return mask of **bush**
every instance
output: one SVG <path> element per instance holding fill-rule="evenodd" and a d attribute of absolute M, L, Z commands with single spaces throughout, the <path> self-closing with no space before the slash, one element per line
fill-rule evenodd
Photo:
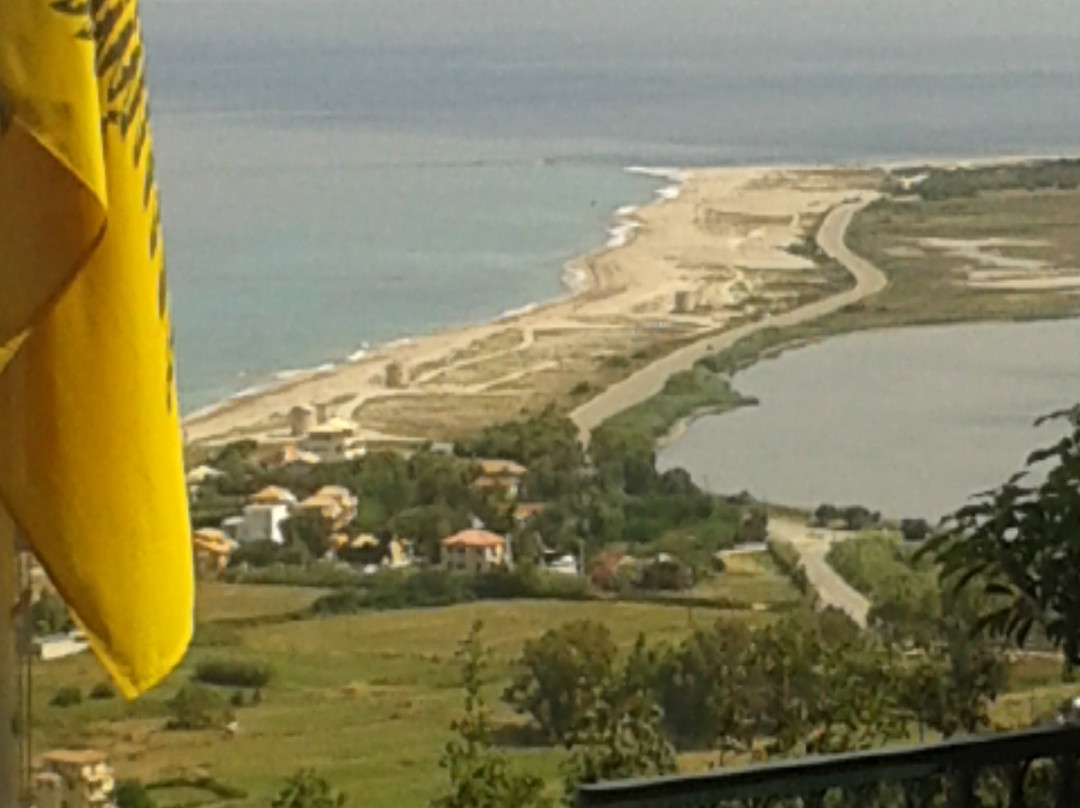
<path fill-rule="evenodd" d="M 272 672 L 269 666 L 264 663 L 248 661 L 221 659 L 214 659 L 200 663 L 196 668 L 195 679 L 205 684 L 253 688 L 266 686 L 272 677 Z"/>
<path fill-rule="evenodd" d="M 113 800 L 117 808 L 155 808 L 155 803 L 144 786 L 137 780 L 120 780 L 116 786 Z"/>
<path fill-rule="evenodd" d="M 82 695 L 81 691 L 78 687 L 70 686 L 60 688 L 55 692 L 50 700 L 50 705 L 61 708 L 76 705 L 82 703 Z"/>
<path fill-rule="evenodd" d="M 116 692 L 112 685 L 107 682 L 99 682 L 89 691 L 88 698 L 92 700 L 106 700 L 115 698 Z"/>
<path fill-rule="evenodd" d="M 244 692 L 243 690 L 236 690 L 229 699 L 230 706 L 235 707 L 242 707 L 245 705 Z"/>
<path fill-rule="evenodd" d="M 172 716 L 165 725 L 168 730 L 200 730 L 212 728 L 219 723 L 217 713 L 221 707 L 221 700 L 213 691 L 206 687 L 196 684 L 190 683 L 183 686 L 168 703 Z"/>

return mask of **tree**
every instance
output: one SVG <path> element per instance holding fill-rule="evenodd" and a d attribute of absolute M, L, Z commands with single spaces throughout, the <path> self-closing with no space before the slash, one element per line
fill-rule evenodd
<path fill-rule="evenodd" d="M 594 695 L 589 700 L 594 706 L 583 715 L 574 734 L 575 742 L 562 766 L 566 801 L 572 805 L 576 790 L 582 784 L 633 777 L 656 776 L 672 773 L 676 768 L 675 751 L 665 735 L 662 726 L 663 711 L 656 702 L 651 688 L 649 671 L 654 670 L 655 662 L 646 648 L 643 637 L 639 636 L 633 651 L 621 669 L 610 672 L 605 679 L 594 686 Z"/>
<path fill-rule="evenodd" d="M 220 699 L 211 689 L 191 682 L 183 686 L 168 703 L 172 716 L 165 726 L 169 729 L 182 730 L 199 730 L 212 728 L 219 723 L 217 711 L 221 706 Z"/>
<path fill-rule="evenodd" d="M 313 769 L 300 769 L 289 778 L 286 784 L 271 803 L 272 808 L 342 808 L 348 800 L 343 793 L 331 787 L 325 779 L 317 775 Z"/>
<path fill-rule="evenodd" d="M 919 555 L 931 555 L 940 565 L 943 585 L 955 592 L 974 586 L 987 600 L 988 609 L 977 619 L 973 631 L 1010 639 L 1022 647 L 1036 625 L 1064 652 L 1066 675 L 1071 678 L 1080 656 L 1080 569 L 1080 424 L 1076 410 L 1056 413 L 1038 421 L 1071 419 L 1073 431 L 1051 447 L 1033 452 L 1026 461 L 1027 471 L 1015 474 L 999 488 L 978 494 L 973 503 L 960 509 L 944 520 L 942 531 L 920 548 Z M 1028 474 L 1045 463 L 1050 465 L 1043 483 L 1034 487 L 1025 482 Z"/>
<path fill-rule="evenodd" d="M 596 706 L 593 702 L 600 684 L 610 675 L 617 649 L 606 625 L 582 619 L 545 632 L 540 638 L 526 642 L 514 677 L 503 698 L 521 713 L 530 715 L 549 740 L 570 747 L 575 740 L 575 734 L 585 714 Z"/>
<path fill-rule="evenodd" d="M 288 544 L 303 546 L 312 557 L 321 558 L 329 548 L 329 538 L 331 530 L 329 522 L 321 513 L 309 511 L 301 511 L 293 515 L 282 524 L 282 531 Z"/>
<path fill-rule="evenodd" d="M 455 737 L 446 743 L 439 765 L 446 770 L 450 781 L 448 791 L 430 803 L 433 808 L 546 808 L 551 804 L 544 794 L 544 781 L 534 775 L 513 771 L 506 756 L 492 749 L 490 720 L 482 693 L 483 672 L 488 662 L 488 653 L 481 643 L 482 624 L 477 620 L 455 655 L 460 664 L 464 694 L 463 714 L 450 724 Z"/>
<path fill-rule="evenodd" d="M 65 601 L 57 595 L 50 593 L 44 593 L 30 606 L 30 614 L 35 634 L 41 635 L 58 633 L 70 630 L 74 625 L 71 619 Z"/>
<path fill-rule="evenodd" d="M 747 710 L 743 696 L 745 692 L 745 653 L 751 641 L 749 630 L 740 622 L 718 620 L 710 630 L 699 630 L 665 655 L 656 676 L 656 687 L 659 702 L 663 709 L 663 723 L 670 736 L 683 746 L 702 748 L 720 747 L 722 757 L 725 751 L 745 748 L 752 739 L 744 720 Z"/>

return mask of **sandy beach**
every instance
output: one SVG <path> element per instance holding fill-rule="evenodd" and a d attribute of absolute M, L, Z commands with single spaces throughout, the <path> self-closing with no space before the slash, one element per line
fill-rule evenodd
<path fill-rule="evenodd" d="M 566 265 L 567 296 L 480 324 L 417 337 L 356 354 L 345 364 L 300 371 L 189 416 L 184 424 L 187 441 L 198 445 L 247 438 L 273 442 L 288 438 L 287 412 L 296 405 L 320 406 L 330 415 L 356 421 L 359 441 L 449 439 L 494 421 L 510 419 L 553 402 L 565 410 L 607 415 L 633 403 L 641 391 L 612 387 L 651 366 L 653 382 L 665 375 L 672 360 L 663 360 L 706 339 L 831 299 L 852 283 L 845 273 L 828 272 L 813 254 L 813 241 L 828 211 L 862 198 L 881 182 L 881 170 L 771 167 L 718 169 L 683 172 L 663 171 L 676 182 L 647 207 L 618 209 L 607 246 Z"/>

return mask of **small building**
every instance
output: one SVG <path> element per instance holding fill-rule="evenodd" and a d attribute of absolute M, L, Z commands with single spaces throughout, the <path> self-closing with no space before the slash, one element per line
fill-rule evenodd
<path fill-rule="evenodd" d="M 227 566 L 230 557 L 237 544 L 225 531 L 212 528 L 202 528 L 193 532 L 192 541 L 196 572 L 199 577 L 213 578 Z"/>
<path fill-rule="evenodd" d="M 355 443 L 357 427 L 354 422 L 336 417 L 312 427 L 301 441 L 301 448 L 319 457 L 322 462 L 330 462 L 344 460 L 362 453 Z"/>
<path fill-rule="evenodd" d="M 316 465 L 320 463 L 320 457 L 312 452 L 301 450 L 294 443 L 286 443 L 274 449 L 262 459 L 263 465 L 269 468 L 278 468 L 296 465 Z"/>
<path fill-rule="evenodd" d="M 33 780 L 34 804 L 36 808 L 110 808 L 114 806 L 115 780 L 113 771 L 104 753 L 94 750 L 61 750 L 50 751 L 42 756 Z"/>
<path fill-rule="evenodd" d="M 441 540 L 441 564 L 444 569 L 473 574 L 485 572 L 498 567 L 509 566 L 511 562 L 509 543 L 506 538 L 482 529 L 467 529 Z"/>
<path fill-rule="evenodd" d="M 319 489 L 316 493 L 299 503 L 297 507 L 299 511 L 318 514 L 322 516 L 333 531 L 339 531 L 348 525 L 355 518 L 357 511 L 357 498 L 347 489 L 341 486 L 329 485 Z"/>
<path fill-rule="evenodd" d="M 513 516 L 516 524 L 520 526 L 530 521 L 544 511 L 549 506 L 545 503 L 524 503 L 515 505 Z"/>
<path fill-rule="evenodd" d="M 237 533 L 237 542 L 244 543 L 270 541 L 276 544 L 284 544 L 285 540 L 281 525 L 290 518 L 292 511 L 291 506 L 284 504 L 269 504 L 253 503 L 245 506 L 242 516 L 243 520 L 240 524 Z"/>
<path fill-rule="evenodd" d="M 520 464 L 513 461 L 500 459 L 487 459 L 478 461 L 480 472 L 479 476 L 473 481 L 473 487 L 478 490 L 503 489 L 511 498 L 517 498 L 520 493 L 521 482 L 527 472 L 526 468 Z"/>
<path fill-rule="evenodd" d="M 37 637 L 32 641 L 35 658 L 43 662 L 52 661 L 80 654 L 88 650 L 88 645 L 83 636 L 77 632 L 69 632 Z"/>

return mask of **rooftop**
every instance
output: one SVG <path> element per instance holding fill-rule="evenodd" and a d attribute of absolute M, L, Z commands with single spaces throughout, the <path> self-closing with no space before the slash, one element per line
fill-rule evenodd
<path fill-rule="evenodd" d="M 103 752 L 96 750 L 80 750 L 58 749 L 43 754 L 41 758 L 43 763 L 78 765 L 94 765 L 105 762 L 107 758 Z"/>
<path fill-rule="evenodd" d="M 503 459 L 484 459 L 479 461 L 480 467 L 484 475 L 496 477 L 508 476 L 519 477 L 523 476 L 527 473 L 527 469 L 522 465 L 514 461 Z"/>
<path fill-rule="evenodd" d="M 501 546 L 506 545 L 506 539 L 489 531 L 476 529 L 467 529 L 459 532 L 442 540 L 443 547 L 468 547 L 483 548 Z"/>
<path fill-rule="evenodd" d="M 277 486 L 267 486 L 252 496 L 250 502 L 256 504 L 295 504 L 297 500 L 294 494 L 287 489 Z"/>

